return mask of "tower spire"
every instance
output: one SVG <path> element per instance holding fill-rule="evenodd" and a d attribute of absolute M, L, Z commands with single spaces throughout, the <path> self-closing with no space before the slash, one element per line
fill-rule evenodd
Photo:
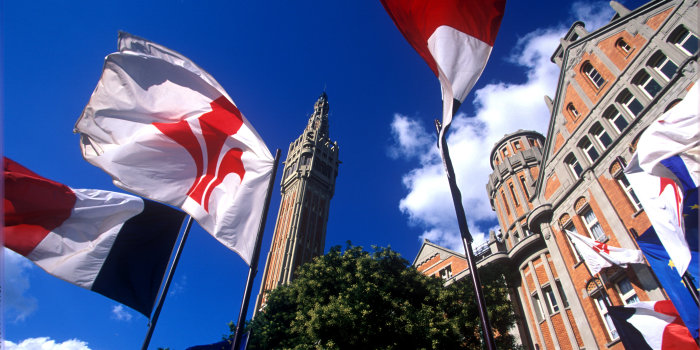
<path fill-rule="evenodd" d="M 319 138 L 328 138 L 329 136 L 328 118 L 329 106 L 328 99 L 324 90 L 317 100 L 314 105 L 314 110 L 309 120 L 306 131 L 315 131 L 318 135 Z"/>

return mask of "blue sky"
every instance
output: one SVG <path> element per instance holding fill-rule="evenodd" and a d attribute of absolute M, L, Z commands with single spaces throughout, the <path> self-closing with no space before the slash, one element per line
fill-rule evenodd
<path fill-rule="evenodd" d="M 461 252 L 454 212 L 436 146 L 432 121 L 441 114 L 440 85 L 428 67 L 404 40 L 378 1 L 150 1 L 93 2 L 81 1 L 6 1 L 1 2 L 3 153 L 40 174 L 73 187 L 118 190 L 105 173 L 83 160 L 72 128 L 97 83 L 105 55 L 115 51 L 118 30 L 141 36 L 184 54 L 215 77 L 262 136 L 271 152 L 281 148 L 283 161 L 289 144 L 301 133 L 320 93 L 326 90 L 330 104 L 330 137 L 339 142 L 341 163 L 330 211 L 326 247 L 345 244 L 390 246 L 412 262 L 424 237 Z M 478 242 L 497 224 L 484 190 L 489 172 L 488 158 L 492 145 L 505 134 L 520 129 L 545 131 L 550 118 L 542 96 L 553 94 L 559 68 L 548 60 L 562 36 L 575 20 L 582 19 L 591 30 L 607 22 L 614 15 L 607 2 L 542 1 L 510 1 L 488 65 L 454 122 L 448 139 L 470 226 Z M 146 317 L 111 300 L 52 277 L 22 257 L 4 249 L 2 335 L 7 349 L 130 349 L 140 348 L 148 326 Z M 187 243 L 150 346 L 175 349 L 218 341 L 227 330 L 226 323 L 237 318 L 247 273 L 246 264 L 195 224 Z M 278 173 L 263 243 L 258 277 L 253 289 L 256 298 L 280 200 Z M 621 2 L 633 10 L 644 2 L 633 0 Z"/>

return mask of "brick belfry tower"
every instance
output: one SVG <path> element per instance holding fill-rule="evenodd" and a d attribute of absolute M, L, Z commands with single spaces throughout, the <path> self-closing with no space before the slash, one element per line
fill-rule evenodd
<path fill-rule="evenodd" d="M 326 228 L 329 213 L 330 201 L 334 193 L 334 188 L 339 166 L 337 142 L 332 142 L 329 137 L 328 115 L 329 109 L 327 95 L 323 92 L 314 105 L 314 110 L 302 134 L 290 144 L 281 182 L 281 200 L 272 243 L 266 262 L 261 289 L 256 302 L 256 312 L 265 305 L 267 292 L 282 284 L 288 284 L 294 277 L 296 268 L 322 254 L 325 246 Z"/>

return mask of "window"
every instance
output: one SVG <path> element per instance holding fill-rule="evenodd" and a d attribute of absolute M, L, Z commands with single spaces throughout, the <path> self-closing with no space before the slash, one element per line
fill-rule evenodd
<path fill-rule="evenodd" d="M 565 162 L 577 180 L 580 176 L 583 170 L 581 166 L 576 158 L 573 154 L 574 153 L 570 153 L 565 160 Z"/>
<path fill-rule="evenodd" d="M 598 151 L 594 146 L 589 139 L 589 138 L 584 136 L 578 145 L 584 152 L 587 156 L 590 162 L 592 163 L 596 161 L 599 157 L 600 155 Z"/>
<path fill-rule="evenodd" d="M 684 26 L 680 26 L 673 31 L 668 40 L 688 55 L 694 55 L 698 50 L 698 37 L 692 33 L 687 30 Z"/>
<path fill-rule="evenodd" d="M 621 104 L 624 109 L 630 114 L 634 117 L 638 116 L 640 112 L 644 109 L 643 105 L 626 89 L 624 89 L 617 98 L 616 101 Z"/>
<path fill-rule="evenodd" d="M 606 305 L 610 303 L 608 298 L 601 293 L 591 298 L 595 301 L 594 302 L 597 310 L 602 319 L 604 319 L 604 323 L 609 336 L 611 340 L 615 340 L 619 337 L 616 329 L 608 313 Z"/>
<path fill-rule="evenodd" d="M 545 302 L 547 309 L 547 310 L 550 315 L 555 313 L 559 311 L 559 305 L 558 305 L 552 288 L 550 284 L 547 286 L 542 288 L 542 292 L 543 292 L 545 298 Z"/>
<path fill-rule="evenodd" d="M 520 150 L 522 148 L 521 143 L 520 141 L 517 141 L 513 142 L 513 145 L 516 150 Z"/>
<path fill-rule="evenodd" d="M 509 216 L 510 214 L 510 210 L 508 205 L 507 202 L 504 192 L 503 191 L 501 192 L 504 208 L 505 206 L 506 212 Z"/>
<path fill-rule="evenodd" d="M 616 283 L 616 287 L 622 300 L 624 305 L 629 305 L 627 304 L 635 303 L 640 301 L 632 285 L 626 276 Z"/>
<path fill-rule="evenodd" d="M 600 123 L 597 122 L 591 127 L 590 132 L 604 151 L 612 142 L 611 138 L 605 130 Z"/>
<path fill-rule="evenodd" d="M 541 302 L 539 297 L 536 293 L 532 295 L 531 294 L 531 298 L 536 317 L 537 321 L 538 322 L 539 322 L 543 321 L 543 317 L 544 311 L 542 307 Z"/>
<path fill-rule="evenodd" d="M 439 271 L 440 278 L 446 280 L 452 277 L 452 272 L 451 265 L 449 265 L 444 268 L 440 270 Z"/>
<path fill-rule="evenodd" d="M 573 104 L 574 103 L 569 103 L 567 106 L 567 110 L 571 116 L 574 120 L 579 118 L 580 114 L 577 110 Z"/>
<path fill-rule="evenodd" d="M 538 141 L 536 139 L 532 138 L 528 138 L 528 143 L 529 141 L 530 146 L 535 147 L 539 146 L 538 145 Z"/>
<path fill-rule="evenodd" d="M 504 157 L 508 157 L 509 156 L 509 152 L 507 147 L 503 147 L 501 150 L 502 153 Z"/>
<path fill-rule="evenodd" d="M 309 154 L 303 154 L 301 158 L 301 165 L 307 165 L 309 164 L 311 159 L 311 155 Z"/>
<path fill-rule="evenodd" d="M 615 106 L 610 106 L 603 114 L 604 118 L 606 118 L 613 126 L 618 133 L 622 133 L 626 128 L 629 124 L 627 120 L 623 117 Z"/>
<path fill-rule="evenodd" d="M 631 46 L 623 39 L 621 38 L 617 40 L 615 46 L 626 56 L 630 53 L 632 49 Z"/>
<path fill-rule="evenodd" d="M 607 241 L 607 238 L 596 216 L 589 206 L 581 212 L 581 216 L 585 226 L 589 233 L 592 238 L 598 241 Z"/>
<path fill-rule="evenodd" d="M 590 63 L 591 62 L 586 61 L 583 65 L 581 69 L 582 71 L 588 78 L 595 87 L 596 89 L 600 89 L 605 82 L 605 80 L 600 74 Z"/>
<path fill-rule="evenodd" d="M 519 206 L 519 203 L 516 195 L 515 192 L 513 183 L 511 183 L 509 184 L 510 192 L 511 194 L 515 205 L 518 206 Z"/>
<path fill-rule="evenodd" d="M 525 177 L 521 175 L 522 176 L 519 176 L 520 181 L 524 192 L 525 192 L 526 197 L 529 198 L 530 196 L 529 192 L 528 191 L 528 186 L 527 188 Z"/>
<path fill-rule="evenodd" d="M 566 238 L 566 240 L 571 250 L 574 257 L 574 259 L 575 263 L 579 263 L 583 260 L 581 255 L 567 234 L 564 234 Z M 576 228 L 570 220 L 569 223 L 562 229 L 569 231 L 573 233 L 578 234 L 578 232 Z"/>
<path fill-rule="evenodd" d="M 648 66 L 650 66 L 664 78 L 668 81 L 673 77 L 678 69 L 678 65 L 676 64 L 660 51 L 657 51 L 648 62 Z"/>
<path fill-rule="evenodd" d="M 662 89 L 661 85 L 646 72 L 647 71 L 642 70 L 642 71 L 636 75 L 632 82 L 640 88 L 648 97 L 653 99 Z"/>
<path fill-rule="evenodd" d="M 642 209 L 641 203 L 634 191 L 630 183 L 622 172 L 617 178 L 618 183 L 625 193 L 632 204 L 635 210 L 638 211 Z"/>

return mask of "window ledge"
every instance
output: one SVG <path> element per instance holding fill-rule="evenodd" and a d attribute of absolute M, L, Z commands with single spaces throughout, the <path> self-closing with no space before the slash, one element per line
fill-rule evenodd
<path fill-rule="evenodd" d="M 606 343 L 606 347 L 610 348 L 611 347 L 615 345 L 621 341 L 621 339 L 619 336 L 618 338 L 610 342 Z"/>

